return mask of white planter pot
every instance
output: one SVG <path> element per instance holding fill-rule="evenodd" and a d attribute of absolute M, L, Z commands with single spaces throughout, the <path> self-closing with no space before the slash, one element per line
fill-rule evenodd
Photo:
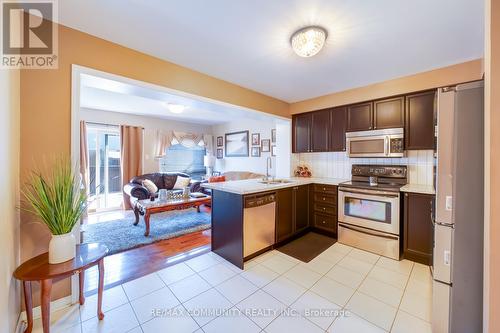
<path fill-rule="evenodd" d="M 49 264 L 55 264 L 65 262 L 75 258 L 76 252 L 76 240 L 72 232 L 66 234 L 60 235 L 53 235 L 49 243 Z"/>

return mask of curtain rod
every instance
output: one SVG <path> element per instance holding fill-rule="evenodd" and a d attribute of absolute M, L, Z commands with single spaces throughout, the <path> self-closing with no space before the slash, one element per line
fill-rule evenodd
<path fill-rule="evenodd" d="M 123 126 L 121 125 L 117 125 L 102 123 L 89 121 L 85 121 L 85 123 L 93 125 L 97 125 L 109 127 L 118 127 Z M 142 129 L 144 129 L 145 128 L 141 126 L 127 125 L 123 125 L 124 126 L 131 126 L 138 127 Z"/>

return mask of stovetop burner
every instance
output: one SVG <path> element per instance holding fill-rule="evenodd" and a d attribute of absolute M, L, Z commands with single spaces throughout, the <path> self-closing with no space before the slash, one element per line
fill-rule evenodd
<path fill-rule="evenodd" d="M 402 187 L 406 184 L 384 183 L 380 183 L 380 182 L 376 185 L 370 185 L 369 182 L 361 181 L 345 181 L 347 182 L 340 183 L 339 186 L 354 188 L 367 189 L 379 190 L 395 192 L 399 192 L 401 187 Z"/>
<path fill-rule="evenodd" d="M 395 192 L 399 192 L 401 187 L 407 183 L 407 166 L 401 166 L 371 165 L 352 165 L 352 175 L 351 180 L 338 185 L 353 188 L 368 189 L 390 191 Z M 374 182 L 375 180 L 377 184 L 370 184 Z"/>

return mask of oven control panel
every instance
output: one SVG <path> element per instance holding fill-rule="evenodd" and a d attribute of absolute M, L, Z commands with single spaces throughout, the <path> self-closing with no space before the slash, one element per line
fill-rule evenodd
<path fill-rule="evenodd" d="M 366 165 L 352 165 L 352 176 L 378 177 L 399 178 L 406 178 L 407 174 L 407 167 L 405 166 Z"/>

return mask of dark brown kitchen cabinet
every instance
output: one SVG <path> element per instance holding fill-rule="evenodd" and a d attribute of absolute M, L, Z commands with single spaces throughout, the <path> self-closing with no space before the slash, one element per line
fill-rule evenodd
<path fill-rule="evenodd" d="M 339 107 L 333 108 L 330 112 L 330 147 L 329 151 L 341 152 L 346 150 L 346 140 L 345 135 L 347 127 L 347 107 Z"/>
<path fill-rule="evenodd" d="M 380 100 L 374 102 L 373 121 L 373 129 L 404 128 L 404 106 L 405 100 L 403 96 L 400 97 L 397 97 L 388 99 Z"/>
<path fill-rule="evenodd" d="M 322 184 L 314 184 L 311 190 L 313 192 L 311 195 L 311 222 L 313 227 L 337 236 L 337 186 Z"/>
<path fill-rule="evenodd" d="M 414 193 L 404 193 L 404 222 L 403 245 L 404 258 L 428 265 L 432 264 L 433 236 L 433 230 L 431 214 L 433 195 Z"/>
<path fill-rule="evenodd" d="M 295 233 L 299 232 L 303 230 L 309 226 L 309 185 L 304 185 L 302 186 L 294 187 L 294 200 L 295 222 Z"/>
<path fill-rule="evenodd" d="M 435 95 L 435 90 L 406 96 L 405 123 L 405 149 L 410 150 L 415 150 L 434 149 L 435 147 L 434 123 Z"/>
<path fill-rule="evenodd" d="M 312 118 L 311 125 L 311 152 L 325 152 L 329 150 L 330 132 L 330 110 L 328 109 L 311 113 Z"/>
<path fill-rule="evenodd" d="M 293 133 L 292 137 L 293 143 L 293 152 L 298 153 L 311 152 L 311 135 L 312 117 L 312 113 L 307 113 L 294 116 L 292 120 L 293 122 Z"/>
<path fill-rule="evenodd" d="M 309 227 L 309 185 L 303 185 L 277 191 L 276 200 L 277 204 L 276 219 L 276 242 L 281 242 L 302 231 Z"/>
<path fill-rule="evenodd" d="M 373 106 L 372 102 L 358 104 L 347 106 L 347 131 L 358 131 L 371 130 L 373 127 L 373 111 L 372 113 Z"/>
<path fill-rule="evenodd" d="M 287 188 L 282 190 L 277 191 L 276 200 L 277 205 L 276 218 L 276 242 L 282 241 L 290 237 L 294 233 L 293 226 L 293 188 Z"/>

